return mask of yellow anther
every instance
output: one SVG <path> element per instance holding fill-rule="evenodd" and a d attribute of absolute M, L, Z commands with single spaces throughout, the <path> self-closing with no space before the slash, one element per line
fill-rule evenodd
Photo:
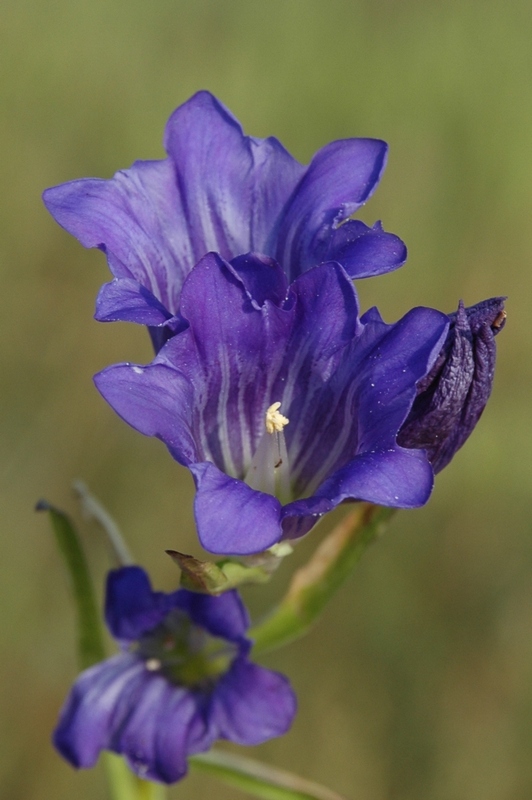
<path fill-rule="evenodd" d="M 282 432 L 283 428 L 289 423 L 289 419 L 277 411 L 281 407 L 281 402 L 274 402 L 267 410 L 265 416 L 265 423 L 266 431 L 270 434 Z"/>

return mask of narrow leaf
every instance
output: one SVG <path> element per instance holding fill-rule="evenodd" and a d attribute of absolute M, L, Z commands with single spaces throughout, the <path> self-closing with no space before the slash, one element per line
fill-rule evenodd
<path fill-rule="evenodd" d="M 317 620 L 331 598 L 342 584 L 358 562 L 368 546 L 383 530 L 394 509 L 386 508 L 369 503 L 359 503 L 352 512 L 341 521 L 317 548 L 307 564 L 294 574 L 286 594 L 280 603 L 266 619 L 253 627 L 249 632 L 249 637 L 255 641 L 254 653 L 276 648 L 303 636 Z"/>
<path fill-rule="evenodd" d="M 58 546 L 67 568 L 71 581 L 78 619 L 78 649 L 80 664 L 83 669 L 103 659 L 105 655 L 100 618 L 87 562 L 77 533 L 69 517 L 63 512 L 55 508 L 46 501 L 42 500 L 36 506 L 36 510 L 48 512 Z"/>
<path fill-rule="evenodd" d="M 239 756 L 223 751 L 214 749 L 206 753 L 193 756 L 189 760 L 192 768 L 198 771 L 210 774 L 230 785 L 263 800 L 346 800 L 345 798 L 326 788 L 286 771 L 278 769 L 246 757 Z"/>

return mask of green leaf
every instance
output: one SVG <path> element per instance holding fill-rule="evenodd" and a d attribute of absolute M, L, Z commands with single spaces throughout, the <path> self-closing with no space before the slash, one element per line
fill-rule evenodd
<path fill-rule="evenodd" d="M 306 634 L 322 613 L 330 599 L 340 587 L 362 556 L 369 544 L 382 533 L 388 520 L 395 510 L 368 503 L 359 503 L 351 513 L 340 522 L 318 547 L 308 563 L 294 574 L 286 594 L 279 604 L 267 618 L 250 629 L 249 636 L 255 642 L 253 652 L 255 653 L 280 647 Z"/>
<path fill-rule="evenodd" d="M 346 800 L 342 796 L 326 788 L 286 771 L 278 769 L 249 758 L 235 755 L 224 751 L 214 749 L 207 753 L 195 755 L 189 759 L 192 769 L 212 775 L 228 784 L 263 800 Z"/>
<path fill-rule="evenodd" d="M 69 517 L 63 512 L 50 505 L 47 501 L 41 500 L 36 506 L 36 510 L 48 512 L 59 549 L 66 565 L 71 581 L 78 619 L 78 648 L 79 658 L 82 670 L 105 658 L 105 654 L 100 617 L 87 562 L 77 533 Z"/>

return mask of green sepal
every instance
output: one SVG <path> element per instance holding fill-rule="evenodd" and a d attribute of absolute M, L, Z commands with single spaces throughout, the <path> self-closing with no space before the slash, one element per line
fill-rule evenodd
<path fill-rule="evenodd" d="M 286 771 L 278 769 L 254 760 L 224 751 L 214 749 L 206 753 L 190 757 L 189 761 L 192 769 L 209 774 L 232 786 L 263 800 L 346 800 L 342 796 L 326 788 Z"/>
<path fill-rule="evenodd" d="M 58 547 L 68 571 L 70 577 L 77 613 L 78 652 L 81 668 L 84 669 L 106 658 L 100 617 L 87 561 L 76 530 L 71 520 L 67 515 L 44 500 L 40 500 L 36 506 L 36 510 L 48 512 Z"/>
<path fill-rule="evenodd" d="M 192 556 L 173 550 L 166 550 L 167 554 L 177 563 L 181 571 L 181 586 L 189 590 L 213 595 L 217 595 L 244 584 L 258 584 L 267 582 L 271 576 L 271 571 L 265 565 L 256 565 L 248 566 L 238 561 L 229 558 L 214 562 L 199 560 Z"/>

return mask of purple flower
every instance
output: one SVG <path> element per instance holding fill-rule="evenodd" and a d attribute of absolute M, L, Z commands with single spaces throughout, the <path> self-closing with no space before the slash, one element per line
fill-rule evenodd
<path fill-rule="evenodd" d="M 379 222 L 371 228 L 359 221 L 345 220 L 367 201 L 378 184 L 386 163 L 387 145 L 379 140 L 359 138 L 335 141 L 321 148 L 307 167 L 298 163 L 275 138 L 261 139 L 245 136 L 238 121 L 214 96 L 202 90 L 177 109 L 168 120 L 164 141 L 168 157 L 161 161 L 139 161 L 109 180 L 93 179 L 76 180 L 44 191 L 44 201 L 53 218 L 87 247 L 97 247 L 105 251 L 114 280 L 100 289 L 95 316 L 100 321 L 126 320 L 164 329 L 153 334 L 159 344 L 180 327 L 179 308 L 182 283 L 195 264 L 210 250 L 228 260 L 251 251 L 277 259 L 290 280 L 319 263 L 332 259 L 341 263 L 351 277 L 367 277 L 399 268 L 406 258 L 406 248 L 398 237 L 384 232 Z"/>
<path fill-rule="evenodd" d="M 195 515 L 200 540 L 207 550 L 227 554 L 248 554 L 262 551 L 282 539 L 304 535 L 322 515 L 345 500 L 365 500 L 389 506 L 414 507 L 427 502 L 434 475 L 424 452 L 398 446 L 395 439 L 411 408 L 418 381 L 426 375 L 445 340 L 449 318 L 431 309 L 415 308 L 396 324 L 387 326 L 374 309 L 359 320 L 357 297 L 348 273 L 334 261 L 303 272 L 288 288 L 284 271 L 272 260 L 245 255 L 228 263 L 216 254 L 207 254 L 191 272 L 182 287 L 181 312 L 188 326 L 170 340 L 148 367 L 122 364 L 105 369 L 94 378 L 101 394 L 127 422 L 142 433 L 162 439 L 176 460 L 190 469 L 196 482 Z"/>
<path fill-rule="evenodd" d="M 296 701 L 287 679 L 281 675 L 251 663 L 247 658 L 251 643 L 245 636 L 249 623 L 245 608 L 235 590 L 216 597 L 179 590 L 171 594 L 152 591 L 148 576 L 140 567 L 132 566 L 110 572 L 107 581 L 106 618 L 109 629 L 122 647 L 121 653 L 84 671 L 76 681 L 64 706 L 54 736 L 54 743 L 63 756 L 76 767 L 92 767 L 103 749 L 123 755 L 136 773 L 143 777 L 166 783 L 178 781 L 187 772 L 187 756 L 207 750 L 218 737 L 240 744 L 254 745 L 283 734 L 289 729 L 296 711 Z"/>
<path fill-rule="evenodd" d="M 400 431 L 397 441 L 404 447 L 425 449 L 436 473 L 441 471 L 471 434 L 483 411 L 490 395 L 493 382 L 496 356 L 495 336 L 504 326 L 506 315 L 504 311 L 504 298 L 496 297 L 465 309 L 461 301 L 457 312 L 450 315 L 450 325 L 445 343 L 431 370 L 418 384 L 417 396 L 408 417 Z"/>

